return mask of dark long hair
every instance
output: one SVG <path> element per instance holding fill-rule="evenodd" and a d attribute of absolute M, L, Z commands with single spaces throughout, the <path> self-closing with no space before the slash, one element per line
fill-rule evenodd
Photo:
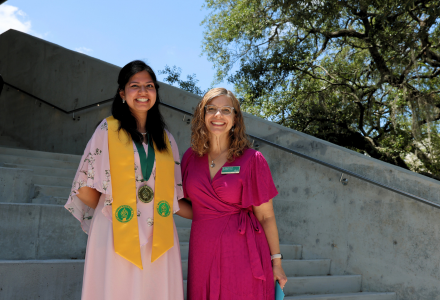
<path fill-rule="evenodd" d="M 159 151 L 167 151 L 167 147 L 165 143 L 165 131 L 166 125 L 159 109 L 160 100 L 159 91 L 159 85 L 155 74 L 151 67 L 139 60 L 135 60 L 124 66 L 121 70 L 118 77 L 118 88 L 116 92 L 112 106 L 112 114 L 114 118 L 120 121 L 120 126 L 119 130 L 125 130 L 135 142 L 142 142 L 143 138 L 137 129 L 137 121 L 131 112 L 127 103 L 123 103 L 119 93 L 121 89 L 125 91 L 125 87 L 131 77 L 137 73 L 142 71 L 146 71 L 149 73 L 153 80 L 156 91 L 156 102 L 149 110 L 145 126 L 147 132 Z"/>

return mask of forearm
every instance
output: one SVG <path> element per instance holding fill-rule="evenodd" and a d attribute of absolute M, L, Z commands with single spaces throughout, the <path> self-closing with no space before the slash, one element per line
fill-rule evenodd
<path fill-rule="evenodd" d="M 180 199 L 179 202 L 179 211 L 176 212 L 176 214 L 184 218 L 188 219 L 192 219 L 193 217 L 192 206 L 191 202 L 186 199 Z"/>
<path fill-rule="evenodd" d="M 83 187 L 78 190 L 78 194 L 76 196 L 86 205 L 94 209 L 97 207 L 101 193 L 99 192 L 95 189 L 88 187 Z"/>
<path fill-rule="evenodd" d="M 261 224 L 265 233 L 269 246 L 271 255 L 280 253 L 279 238 L 278 230 L 277 228 L 275 216 L 271 216 L 271 217 L 264 218 L 264 219 L 260 221 Z M 273 261 L 274 264 L 281 264 L 281 259 L 277 258 L 276 257 Z"/>

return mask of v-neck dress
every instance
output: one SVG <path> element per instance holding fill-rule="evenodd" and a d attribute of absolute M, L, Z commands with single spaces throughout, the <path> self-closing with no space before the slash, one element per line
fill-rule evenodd
<path fill-rule="evenodd" d="M 182 174 L 184 195 L 191 200 L 193 212 L 189 250 L 187 300 L 228 300 L 232 299 L 249 300 L 274 300 L 274 285 L 273 274 L 268 243 L 263 228 L 253 213 L 253 206 L 258 206 L 267 202 L 278 194 L 273 181 L 268 164 L 261 153 L 252 149 L 245 150 L 243 154 L 232 162 L 226 162 L 224 166 L 240 166 L 240 172 L 236 174 L 221 174 L 221 168 L 211 181 L 207 154 L 201 157 L 189 148 L 182 158 Z"/>
<path fill-rule="evenodd" d="M 183 300 L 184 296 L 180 249 L 177 231 L 174 223 L 174 246 L 152 263 L 151 259 L 154 222 L 154 199 L 149 203 L 143 203 L 137 198 L 137 213 L 141 254 L 143 270 L 115 253 L 113 237 L 112 217 L 112 184 L 110 174 L 108 143 L 108 127 L 105 119 L 96 130 L 86 147 L 73 183 L 71 193 L 65 206 L 81 223 L 82 228 L 88 235 L 81 300 L 117 300 L 121 299 L 140 300 Z M 175 162 L 174 179 L 174 194 L 173 209 L 174 213 L 179 210 L 178 200 L 183 197 L 178 147 L 172 135 L 166 131 L 170 142 Z M 148 181 L 143 181 L 138 151 L 133 142 L 134 160 L 133 172 L 136 176 L 136 188 L 147 184 L 154 190 L 155 186 L 156 163 L 154 163 L 152 173 Z M 96 209 L 92 209 L 84 204 L 77 196 L 79 189 L 85 186 L 93 188 L 101 193 L 100 199 Z M 145 150 L 148 156 L 148 146 L 143 144 Z"/>

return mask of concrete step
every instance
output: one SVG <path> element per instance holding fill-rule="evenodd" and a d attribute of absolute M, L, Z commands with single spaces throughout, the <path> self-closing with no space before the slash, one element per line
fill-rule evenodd
<path fill-rule="evenodd" d="M 81 259 L 85 257 L 85 249 L 87 240 L 87 236 L 82 230 L 78 221 L 65 209 L 61 206 L 57 205 L 49 205 L 20 203 L 18 204 L 0 203 L 0 230 L 2 238 L 0 240 L 0 259 L 14 260 L 45 259 Z"/>
<path fill-rule="evenodd" d="M 334 275 L 330 276 L 318 276 L 296 277 L 288 277 L 288 281 L 284 288 L 284 293 L 288 296 L 311 294 L 327 294 L 350 293 L 356 293 L 361 291 L 361 275 Z"/>
<path fill-rule="evenodd" d="M 67 161 L 76 163 L 78 165 L 81 158 L 81 155 L 64 154 L 60 153 L 47 152 L 32 150 L 4 147 L 0 146 L 0 150 L 0 154 L 13 155 L 18 156 L 38 158 L 50 159 L 62 161 Z M 0 138 L 0 144 L 1 146 L 1 137 Z"/>
<path fill-rule="evenodd" d="M 0 243 L 0 259 L 5 260 L 24 260 L 47 259 L 84 259 L 85 255 L 87 236 L 82 230 L 79 223 L 63 206 L 59 205 L 36 204 L 30 203 L 0 203 L 0 230 L 1 234 Z M 179 238 L 183 243 L 182 250 L 182 258 L 188 259 L 188 245 L 190 233 L 190 228 L 183 228 L 177 227 Z"/>
<path fill-rule="evenodd" d="M 5 149 L 11 148 L 15 148 L 28 149 L 25 145 L 18 141 L 8 136 L 4 135 L 0 135 L 0 144 L 1 148 L 7 148 Z"/>
<path fill-rule="evenodd" d="M 174 215 L 174 219 L 176 227 L 180 227 L 189 228 L 191 227 L 192 220 L 188 219 L 186 219 L 177 215 Z"/>
<path fill-rule="evenodd" d="M 283 255 L 283 258 L 286 260 L 295 259 L 297 260 L 302 258 L 302 245 L 288 244 L 280 244 L 280 250 Z"/>
<path fill-rule="evenodd" d="M 58 160 L 45 158 L 32 157 L 18 156 L 14 155 L 0 154 L 0 163 L 7 163 L 20 164 L 38 166 L 58 168 L 70 168 L 77 169 L 79 164 L 79 163 L 75 162 Z"/>
<path fill-rule="evenodd" d="M 177 227 L 177 230 L 179 238 L 179 242 L 189 242 L 190 234 L 190 228 L 185 228 Z"/>
<path fill-rule="evenodd" d="M 179 238 L 180 246 L 181 256 L 182 260 L 188 260 L 189 243 L 190 242 L 184 242 L 180 241 L 180 239 Z"/>
<path fill-rule="evenodd" d="M 77 168 L 61 168 L 45 167 L 29 165 L 10 163 L 1 163 L 0 161 L 0 165 L 3 165 L 4 167 L 13 168 L 29 169 L 33 170 L 35 175 L 57 176 L 66 177 L 70 177 L 72 182 L 77 170 Z"/>
<path fill-rule="evenodd" d="M 294 276 L 327 276 L 330 272 L 330 267 L 331 259 L 300 260 L 294 259 L 283 259 L 282 264 L 287 277 Z"/>
<path fill-rule="evenodd" d="M 38 198 L 32 198 L 30 202 L 34 204 L 45 204 L 56 205 L 60 205 L 64 206 L 67 201 L 68 196 L 62 197 L 43 196 L 39 196 Z"/>
<path fill-rule="evenodd" d="M 34 175 L 32 179 L 34 184 L 52 186 L 58 186 L 69 187 L 69 189 L 72 185 L 73 180 L 73 176 L 65 177 L 59 176 L 39 175 Z"/>
<path fill-rule="evenodd" d="M 46 196 L 57 197 L 64 197 L 66 200 L 70 194 L 71 190 L 71 187 L 67 186 L 53 186 L 34 184 L 34 189 L 33 198 L 37 198 Z"/>
<path fill-rule="evenodd" d="M 29 300 L 33 299 L 56 300 L 80 300 L 81 296 L 84 260 L 34 260 L 22 261 L 18 260 L 12 261 L 0 261 L 0 299 L 11 300 Z M 185 279 L 183 283 L 185 299 L 186 299 L 186 293 L 187 283 Z"/>
<path fill-rule="evenodd" d="M 359 293 L 333 294 L 321 295 L 305 295 L 285 297 L 285 300 L 396 300 L 397 298 L 396 293 L 387 293 L 365 292 L 361 292 Z"/>
<path fill-rule="evenodd" d="M 16 260 L 0 260 L 0 299 L 10 300 L 28 300 L 32 299 L 53 300 L 80 300 L 81 295 L 84 260 L 28 260 L 24 261 Z"/>
<path fill-rule="evenodd" d="M 0 299 L 15 299 L 13 300 L 41 299 L 50 300 L 54 299 L 73 300 L 79 300 L 81 291 L 84 262 L 83 260 L 0 260 L 0 293 Z M 396 293 L 360 293 L 321 294 L 323 295 L 309 295 L 287 296 L 285 300 L 396 300 Z M 184 293 L 186 296 L 186 289 L 187 285 L 186 276 L 184 275 Z M 319 286 L 315 286 L 317 291 L 321 288 Z M 291 283 L 292 278 L 289 278 L 289 283 Z M 187 274 L 184 268 L 183 274 Z M 182 262 L 183 268 L 186 263 Z M 286 284 L 285 293 L 288 287 Z"/>
<path fill-rule="evenodd" d="M 183 279 L 185 280 L 187 279 L 188 269 L 188 260 L 186 259 L 187 260 L 182 259 L 182 267 Z"/>
<path fill-rule="evenodd" d="M 0 166 L 0 202 L 5 203 L 27 203 L 32 198 L 33 188 L 33 171 L 28 169 L 10 168 Z"/>

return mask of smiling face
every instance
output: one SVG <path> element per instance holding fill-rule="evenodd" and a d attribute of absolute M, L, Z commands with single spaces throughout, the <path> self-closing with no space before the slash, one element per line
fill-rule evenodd
<path fill-rule="evenodd" d="M 157 95 L 154 82 L 151 76 L 148 72 L 144 70 L 133 75 L 129 80 L 125 86 L 125 89 L 119 92 L 122 99 L 126 101 L 132 113 L 137 114 L 144 114 L 155 104 Z"/>
<path fill-rule="evenodd" d="M 231 129 L 234 125 L 235 113 L 233 112 L 229 115 L 222 115 L 219 110 L 214 114 L 208 114 L 205 110 L 205 124 L 207 128 L 211 135 L 218 136 L 227 135 Z M 233 107 L 232 100 L 228 96 L 222 95 L 215 98 L 208 103 L 208 105 L 214 105 L 219 108 L 225 106 Z"/>

